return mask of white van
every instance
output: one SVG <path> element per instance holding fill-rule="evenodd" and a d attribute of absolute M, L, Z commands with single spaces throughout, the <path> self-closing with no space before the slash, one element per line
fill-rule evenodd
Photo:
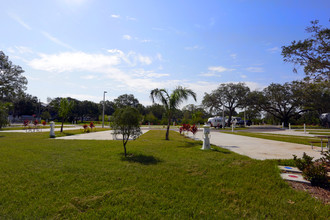
<path fill-rule="evenodd" d="M 223 122 L 223 117 L 218 116 L 214 116 L 216 117 L 209 118 L 207 122 L 207 125 L 208 123 L 211 127 L 215 127 L 222 128 L 223 124 L 225 125 L 226 121 L 226 118 Z"/>

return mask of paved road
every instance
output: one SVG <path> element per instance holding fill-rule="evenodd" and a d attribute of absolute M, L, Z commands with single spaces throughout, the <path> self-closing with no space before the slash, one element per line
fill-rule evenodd
<path fill-rule="evenodd" d="M 302 157 L 304 151 L 305 152 L 316 159 L 322 157 L 321 153 L 320 151 L 311 149 L 311 146 L 299 144 L 268 140 L 259 138 L 248 137 L 225 133 L 217 132 L 211 132 L 210 142 L 214 145 L 225 148 L 237 153 L 251 157 L 251 158 L 263 160 L 266 159 L 293 159 L 293 154 L 299 156 L 297 157 Z M 202 140 L 203 131 L 198 131 L 196 135 L 196 139 Z M 193 137 L 191 132 L 188 133 L 191 138 Z"/>

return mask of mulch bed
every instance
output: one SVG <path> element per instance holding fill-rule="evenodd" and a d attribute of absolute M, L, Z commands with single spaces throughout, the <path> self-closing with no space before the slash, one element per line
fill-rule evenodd
<path fill-rule="evenodd" d="M 324 204 L 329 205 L 330 205 L 330 189 L 329 187 L 325 188 L 318 187 L 316 186 L 312 186 L 308 184 L 304 183 L 289 181 L 287 181 L 288 183 L 293 189 L 301 191 L 305 191 L 309 193 L 312 197 L 316 198 L 323 202 Z"/>

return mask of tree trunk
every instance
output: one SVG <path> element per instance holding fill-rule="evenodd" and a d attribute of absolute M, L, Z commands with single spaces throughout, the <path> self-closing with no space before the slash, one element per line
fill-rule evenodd
<path fill-rule="evenodd" d="M 171 120 L 169 116 L 168 122 L 166 134 L 166 138 L 164 139 L 169 140 L 169 134 L 170 122 Z"/>
<path fill-rule="evenodd" d="M 125 142 L 124 138 L 124 134 L 123 136 L 123 140 L 124 152 L 125 157 L 127 156 L 126 147 L 126 143 L 128 142 Z"/>

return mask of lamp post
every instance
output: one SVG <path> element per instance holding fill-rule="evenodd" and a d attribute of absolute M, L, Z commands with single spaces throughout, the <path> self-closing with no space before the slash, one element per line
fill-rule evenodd
<path fill-rule="evenodd" d="M 102 128 L 104 128 L 104 118 L 105 104 L 105 93 L 107 93 L 107 91 L 104 91 L 103 98 L 103 106 L 102 119 Z"/>

